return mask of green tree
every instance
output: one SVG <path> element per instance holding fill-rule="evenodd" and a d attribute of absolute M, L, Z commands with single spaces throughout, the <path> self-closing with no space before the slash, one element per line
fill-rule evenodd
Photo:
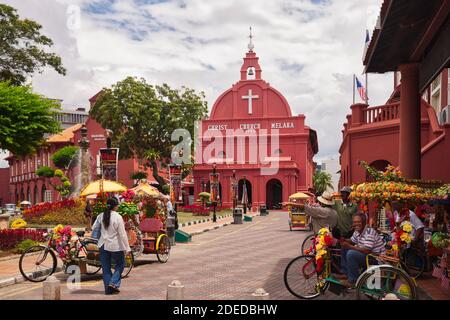
<path fill-rule="evenodd" d="M 75 165 L 75 162 L 73 161 L 78 153 L 78 152 L 80 148 L 76 146 L 67 146 L 62 148 L 53 154 L 51 158 L 53 163 L 56 167 L 61 169 L 68 170 Z"/>
<path fill-rule="evenodd" d="M 57 133 L 61 130 L 58 122 L 54 118 L 57 112 L 58 106 L 54 101 L 42 97 L 32 92 L 30 86 L 19 87 L 13 86 L 8 82 L 0 82 L 0 149 L 6 149 L 18 156 L 28 155 L 37 149 L 45 142 L 44 135 Z"/>
<path fill-rule="evenodd" d="M 315 171 L 313 178 L 313 184 L 317 195 L 320 195 L 329 188 L 333 189 L 332 180 L 332 176 L 329 174 L 323 171 Z"/>
<path fill-rule="evenodd" d="M 174 130 L 180 128 L 187 129 L 193 135 L 195 121 L 202 119 L 207 113 L 207 105 L 203 91 L 197 94 L 194 90 L 184 87 L 180 90 L 171 89 L 167 84 L 152 86 L 143 79 L 129 77 L 115 84 L 110 88 L 104 88 L 89 114 L 105 128 L 113 130 L 112 144 L 120 148 L 120 154 L 121 159 L 136 157 L 141 160 L 145 167 L 151 168 L 153 176 L 160 186 L 161 191 L 166 183 L 164 179 L 158 175 L 158 162 L 162 161 L 163 165 L 170 162 L 172 149 L 175 143 L 171 142 L 171 135 Z"/>
<path fill-rule="evenodd" d="M 26 19 L 20 19 L 16 10 L 12 7 L 4 4 L 0 4 L 0 81 L 10 81 L 14 85 L 21 85 L 26 81 L 26 77 L 31 75 L 36 72 L 41 73 L 45 67 L 50 66 L 59 73 L 65 75 L 66 71 L 62 65 L 60 57 L 55 54 L 44 51 L 43 47 L 49 47 L 53 45 L 52 40 L 40 33 L 41 25 L 34 21 Z"/>

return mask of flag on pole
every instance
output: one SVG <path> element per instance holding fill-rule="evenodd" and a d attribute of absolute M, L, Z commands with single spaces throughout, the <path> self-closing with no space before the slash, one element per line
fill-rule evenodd
<path fill-rule="evenodd" d="M 366 102 L 367 100 L 366 90 L 356 76 L 355 78 L 357 90 L 362 100 Z"/>
<path fill-rule="evenodd" d="M 370 41 L 369 31 L 366 28 L 366 35 L 364 49 L 363 57 L 363 61 L 364 61 L 368 48 Z"/>

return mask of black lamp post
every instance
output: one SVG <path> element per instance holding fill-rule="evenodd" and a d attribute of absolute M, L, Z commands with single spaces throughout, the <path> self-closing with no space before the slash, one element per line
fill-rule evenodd
<path fill-rule="evenodd" d="M 79 145 L 81 149 L 81 176 L 82 182 L 81 180 L 82 185 L 86 185 L 89 181 L 90 180 L 89 173 L 89 162 L 87 158 L 87 152 L 90 145 L 90 143 L 87 137 L 88 135 L 88 130 L 85 124 L 83 124 L 80 130 L 81 138 L 78 142 Z"/>
<path fill-rule="evenodd" d="M 217 202 L 217 198 L 213 199 L 213 221 L 214 223 L 217 222 L 216 211 Z M 217 164 L 213 163 L 213 176 L 217 175 L 216 174 L 216 165 Z M 217 192 L 219 191 L 217 188 Z"/>
<path fill-rule="evenodd" d="M 247 211 L 248 196 L 248 192 L 246 182 L 246 177 L 244 174 L 243 179 L 243 190 L 245 185 L 246 194 L 245 197 L 246 202 L 245 200 L 245 203 L 243 204 L 244 214 L 245 215 Z"/>
<path fill-rule="evenodd" d="M 236 194 L 238 190 L 236 190 L 236 171 L 237 170 L 233 169 L 232 182 L 233 193 L 232 191 L 233 199 L 232 198 L 233 207 L 233 213 L 234 213 L 236 206 L 236 198 L 238 195 Z"/>
<path fill-rule="evenodd" d="M 202 192 L 201 190 L 202 193 L 205 192 L 206 184 L 204 181 L 204 178 L 201 178 L 201 188 Z M 203 208 L 205 208 L 205 199 L 202 195 Z"/>

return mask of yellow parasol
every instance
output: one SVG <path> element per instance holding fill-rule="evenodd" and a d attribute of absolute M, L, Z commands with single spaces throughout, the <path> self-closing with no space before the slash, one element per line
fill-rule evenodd
<path fill-rule="evenodd" d="M 304 193 L 300 192 L 293 194 L 289 196 L 289 199 L 301 200 L 305 200 L 310 198 L 310 196 Z"/>
<path fill-rule="evenodd" d="M 161 194 L 158 190 L 158 189 L 152 186 L 147 183 L 140 183 L 139 185 L 134 188 L 130 189 L 133 191 L 138 195 L 144 195 L 154 197 L 159 197 L 162 195 Z"/>
<path fill-rule="evenodd" d="M 123 192 L 127 190 L 127 187 L 120 183 L 114 181 L 101 179 L 96 181 L 95 181 L 88 184 L 81 190 L 80 195 L 81 196 L 86 196 L 100 193 L 119 192 Z"/>

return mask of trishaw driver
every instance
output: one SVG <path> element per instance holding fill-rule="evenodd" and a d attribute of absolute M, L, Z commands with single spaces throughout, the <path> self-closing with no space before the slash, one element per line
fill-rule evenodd
<path fill-rule="evenodd" d="M 317 199 L 320 204 L 320 206 L 304 204 L 304 208 L 306 214 L 311 217 L 313 229 L 314 234 L 317 234 L 320 229 L 326 227 L 330 228 L 334 228 L 337 224 L 337 218 L 338 220 L 337 212 L 331 207 L 334 205 L 334 201 L 330 192 L 326 191 L 321 195 Z"/>
<path fill-rule="evenodd" d="M 346 186 L 339 190 L 343 201 L 337 200 L 333 206 L 336 211 L 338 216 L 337 225 L 333 233 L 333 236 L 338 239 L 342 237 L 348 239 L 352 236 L 353 232 L 352 227 L 353 221 L 353 217 L 357 212 L 357 205 L 351 202 L 349 198 L 350 194 L 352 190 L 350 187 Z"/>

